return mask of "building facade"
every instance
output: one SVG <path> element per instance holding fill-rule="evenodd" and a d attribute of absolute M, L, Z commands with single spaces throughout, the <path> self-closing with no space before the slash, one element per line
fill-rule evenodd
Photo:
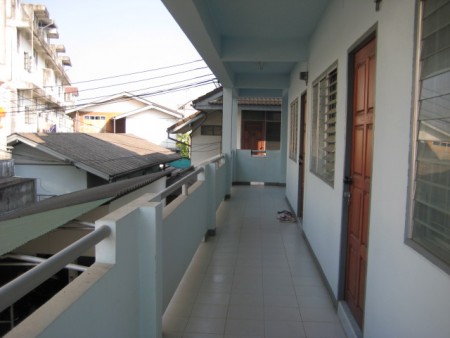
<path fill-rule="evenodd" d="M 70 86 L 70 80 L 66 73 L 65 68 L 72 65 L 70 59 L 65 53 L 65 47 L 57 42 L 59 36 L 55 22 L 44 5 L 24 4 L 17 0 L 2 0 L 0 4 L 0 149 L 4 157 L 6 149 L 6 137 L 10 134 L 16 132 L 53 132 L 57 131 L 66 132 L 73 130 L 71 119 L 64 114 L 64 110 L 68 105 L 72 105 L 78 93 L 76 89 Z"/>
<path fill-rule="evenodd" d="M 350 332 L 368 337 L 447 337 L 450 333 L 448 317 L 450 298 L 450 220 L 449 109 L 449 34 L 450 2 L 445 0 L 400 1 L 342 0 L 259 2 L 186 1 L 162 0 L 168 9 L 224 87 L 222 150 L 234 160 L 231 175 L 235 181 L 250 164 L 241 161 L 237 130 L 238 99 L 245 96 L 282 97 L 282 116 L 287 122 L 287 133 L 282 139 L 287 151 L 269 166 L 273 169 L 285 167 L 286 196 L 292 208 L 301 218 L 302 228 L 316 258 L 343 322 Z"/>
<path fill-rule="evenodd" d="M 67 111 L 67 114 L 74 120 L 74 132 L 97 133 L 123 133 L 135 135 L 160 146 L 167 148 L 175 149 L 175 142 L 169 139 L 166 131 L 167 127 L 176 122 L 184 116 L 181 113 L 143 98 L 129 93 L 125 92 L 75 107 Z"/>

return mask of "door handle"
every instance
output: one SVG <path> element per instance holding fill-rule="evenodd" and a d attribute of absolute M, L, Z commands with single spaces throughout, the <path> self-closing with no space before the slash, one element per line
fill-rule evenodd
<path fill-rule="evenodd" d="M 348 184 L 349 185 L 353 183 L 352 176 L 345 176 L 344 179 L 344 184 Z"/>
<path fill-rule="evenodd" d="M 351 193 L 349 192 L 344 192 L 344 198 L 348 199 L 347 200 L 347 206 L 350 206 L 351 200 Z"/>

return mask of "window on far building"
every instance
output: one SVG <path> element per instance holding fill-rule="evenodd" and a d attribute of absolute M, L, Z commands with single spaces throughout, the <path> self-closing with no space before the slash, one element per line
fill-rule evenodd
<path fill-rule="evenodd" d="M 36 121 L 36 114 L 34 110 L 30 107 L 29 106 L 25 106 L 24 108 L 25 114 L 25 123 L 28 124 L 34 124 Z"/>
<path fill-rule="evenodd" d="M 450 0 L 429 0 L 420 2 L 420 21 L 418 27 L 418 43 L 417 68 L 416 101 L 413 134 L 413 152 L 411 167 L 411 191 L 410 216 L 408 225 L 406 242 L 441 267 L 450 273 Z"/>
<path fill-rule="evenodd" d="M 310 170 L 328 184 L 334 187 L 335 158 L 336 126 L 337 78 L 337 64 L 333 64 L 329 69 L 316 79 L 313 83 L 312 114 L 311 153 Z"/>
<path fill-rule="evenodd" d="M 216 136 L 221 136 L 222 134 L 222 126 L 220 125 L 202 125 L 201 128 L 201 135 Z"/>

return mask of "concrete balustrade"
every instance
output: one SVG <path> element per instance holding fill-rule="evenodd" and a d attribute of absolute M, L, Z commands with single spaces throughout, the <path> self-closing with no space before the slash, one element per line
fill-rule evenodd
<path fill-rule="evenodd" d="M 6 337 L 162 337 L 162 316 L 194 254 L 207 233 L 212 234 L 215 228 L 215 214 L 229 189 L 226 182 L 228 159 L 220 155 L 211 163 L 205 163 L 196 171 L 197 181 L 189 186 L 183 180 L 175 184 L 180 186 L 185 185 L 184 192 L 169 204 L 165 205 L 166 193 L 152 194 L 145 194 L 95 222 L 97 227 L 107 225 L 111 230 L 111 235 L 96 245 L 96 263 L 9 333 Z"/>

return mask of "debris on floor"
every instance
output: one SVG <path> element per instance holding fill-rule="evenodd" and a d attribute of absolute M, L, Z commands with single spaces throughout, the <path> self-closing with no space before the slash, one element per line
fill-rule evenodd
<path fill-rule="evenodd" d="M 280 222 L 285 223 L 294 223 L 296 222 L 296 218 L 294 214 L 291 212 L 287 210 L 277 211 L 278 214 L 277 218 Z"/>

